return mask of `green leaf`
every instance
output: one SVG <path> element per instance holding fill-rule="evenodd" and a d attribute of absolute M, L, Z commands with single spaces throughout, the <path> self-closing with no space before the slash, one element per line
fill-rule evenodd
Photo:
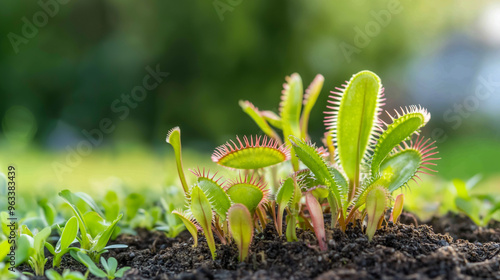
<path fill-rule="evenodd" d="M 109 190 L 106 194 L 102 203 L 104 209 L 105 215 L 105 219 L 109 221 L 116 219 L 116 217 L 118 217 L 120 211 L 120 207 L 117 193 L 115 191 Z"/>
<path fill-rule="evenodd" d="M 342 203 L 338 187 L 331 173 L 329 168 L 325 162 L 322 156 L 318 153 L 314 147 L 307 144 L 304 141 L 297 138 L 291 138 L 290 140 L 294 146 L 294 150 L 297 155 L 302 162 L 313 172 L 319 182 L 323 185 L 327 186 L 332 192 L 339 206 L 343 204 Z"/>
<path fill-rule="evenodd" d="M 293 197 L 294 191 L 294 182 L 292 178 L 287 178 L 276 194 L 276 198 L 275 200 L 278 205 L 278 208 L 276 224 L 277 231 L 280 236 L 282 235 L 283 212 L 285 208 L 290 202 Z"/>
<path fill-rule="evenodd" d="M 113 245 L 109 245 L 103 248 L 106 250 L 111 249 L 124 249 L 128 248 L 128 245 L 122 244 L 111 244 Z"/>
<path fill-rule="evenodd" d="M 88 232 L 92 238 L 94 238 L 105 230 L 107 227 L 106 221 L 100 215 L 95 212 L 87 212 L 84 216 L 84 220 L 86 224 L 88 227 Z"/>
<path fill-rule="evenodd" d="M 115 229 L 117 224 L 119 221 L 123 216 L 123 214 L 120 214 L 102 233 L 96 236 L 97 242 L 93 248 L 96 252 L 100 252 L 105 248 L 111 237 Z"/>
<path fill-rule="evenodd" d="M 198 243 L 198 231 L 194 223 L 193 222 L 193 218 L 188 216 L 187 214 L 182 212 L 183 211 L 175 210 L 171 212 L 182 220 L 185 226 L 192 236 L 194 241 L 194 243 L 193 247 L 197 247 Z"/>
<path fill-rule="evenodd" d="M 301 135 L 302 140 L 308 138 L 307 132 L 308 134 L 308 125 L 310 113 L 315 104 L 323 86 L 324 81 L 324 77 L 322 75 L 318 74 L 306 90 L 303 100 L 304 108 L 300 119 Z"/>
<path fill-rule="evenodd" d="M 46 227 L 35 235 L 34 238 L 34 250 L 35 248 L 36 252 L 39 252 L 43 250 L 46 239 L 50 236 L 51 232 L 51 227 Z"/>
<path fill-rule="evenodd" d="M 306 206 L 309 212 L 313 226 L 315 234 L 318 240 L 319 246 L 321 251 L 326 251 L 328 247 L 326 243 L 326 235 L 324 225 L 324 221 L 322 208 L 317 199 L 313 196 L 312 192 L 307 192 L 305 196 L 306 196 Z"/>
<path fill-rule="evenodd" d="M 191 191 L 191 211 L 194 217 L 198 223 L 202 227 L 209 247 L 213 258 L 214 260 L 216 255 L 215 248 L 215 243 L 211 227 L 212 221 L 212 211 L 210 203 L 207 198 L 203 192 L 198 186 L 194 186 Z"/>
<path fill-rule="evenodd" d="M 372 239 L 378 227 L 380 221 L 383 217 L 386 209 L 388 205 L 388 196 L 384 187 L 382 186 L 377 186 L 368 192 L 366 199 L 366 212 L 368 217 L 366 233 L 370 241 Z"/>
<path fill-rule="evenodd" d="M 6 197 L 7 193 L 7 179 L 5 175 L 1 172 L 0 173 L 0 196 L 5 197 Z"/>
<path fill-rule="evenodd" d="M 209 172 L 205 173 L 205 171 L 197 170 L 192 172 L 198 177 L 198 182 L 197 184 L 204 193 L 210 202 L 212 207 L 215 211 L 222 219 L 224 221 L 226 217 L 227 212 L 231 206 L 231 202 L 228 196 L 222 187 L 218 182 L 220 178 L 216 180 L 215 178 L 216 174 L 212 176 L 209 175 Z"/>
<path fill-rule="evenodd" d="M 303 92 L 302 81 L 300 75 L 294 72 L 290 77 L 286 77 L 286 82 L 283 87 L 282 96 L 282 100 L 280 104 L 280 115 L 282 120 L 283 132 L 286 144 L 290 145 L 289 137 L 292 135 L 296 137 L 301 137 L 300 123 L 300 119 L 303 97 Z M 292 151 L 292 164 L 296 172 L 299 168 L 298 160 Z"/>
<path fill-rule="evenodd" d="M 91 258 L 87 255 L 81 252 L 77 252 L 76 254 L 77 256 L 77 260 L 87 267 L 92 274 L 97 277 L 106 278 L 107 276 L 107 274 L 96 266 L 96 265 Z"/>
<path fill-rule="evenodd" d="M 270 137 L 277 140 L 279 142 L 281 142 L 281 139 L 277 133 L 271 128 L 266 120 L 257 107 L 254 106 L 251 102 L 247 101 L 240 100 L 239 103 L 240 107 L 242 108 L 244 112 L 250 116 L 259 127 L 262 131 Z"/>
<path fill-rule="evenodd" d="M 230 198 L 233 203 L 240 203 L 246 206 L 252 215 L 254 214 L 257 207 L 266 199 L 268 191 L 265 184 L 261 181 L 257 181 L 257 179 L 245 177 L 244 179 L 240 177 L 240 178 L 231 183 L 227 188 L 226 192 Z"/>
<path fill-rule="evenodd" d="M 9 244 L 7 239 L 0 242 L 0 261 L 1 263 L 10 251 L 10 244 Z"/>
<path fill-rule="evenodd" d="M 430 114 L 426 110 L 416 106 L 410 106 L 410 109 L 402 110 L 401 114 L 397 111 L 398 117 L 393 119 L 393 123 L 387 126 L 387 128 L 380 136 L 375 147 L 373 157 L 372 156 L 371 168 L 372 174 L 376 176 L 378 173 L 381 162 L 389 155 L 391 151 L 403 141 L 411 136 L 427 123 L 430 118 Z"/>
<path fill-rule="evenodd" d="M 81 244 L 80 244 L 83 249 L 89 249 L 91 245 L 87 233 L 87 226 L 83 217 L 83 215 L 80 210 L 76 207 L 75 200 L 72 193 L 68 190 L 64 190 L 59 193 L 59 195 L 71 208 L 77 219 L 79 224 L 79 228 L 81 239 Z"/>
<path fill-rule="evenodd" d="M 51 269 L 47 271 L 46 270 L 46 275 L 45 275 L 48 279 L 53 280 L 62 280 L 66 279 L 64 278 L 58 273 L 55 270 Z"/>
<path fill-rule="evenodd" d="M 68 220 L 66 224 L 59 240 L 56 246 L 56 250 L 60 252 L 61 251 L 69 247 L 74 241 L 77 235 L 78 229 L 78 223 L 77 218 L 73 216 L 73 217 Z"/>
<path fill-rule="evenodd" d="M 281 163 L 289 159 L 290 155 L 289 149 L 272 139 L 265 137 L 255 136 L 255 142 L 253 136 L 248 139 L 245 135 L 243 138 L 243 143 L 237 136 L 235 141 L 227 142 L 227 143 L 216 148 L 212 156 L 212 161 L 225 167 L 237 169 L 256 169 L 263 168 Z"/>
<path fill-rule="evenodd" d="M 462 198 L 463 199 L 469 199 L 469 195 L 467 189 L 466 184 L 467 183 L 462 180 L 458 179 L 453 179 L 452 182 L 457 192 L 458 197 Z"/>
<path fill-rule="evenodd" d="M 0 212 L 0 220 L 2 228 L 3 235 L 8 236 L 10 235 L 10 228 L 8 227 L 10 223 L 9 218 L 8 220 L 9 216 L 8 212 L 4 211 Z"/>
<path fill-rule="evenodd" d="M 125 210 L 126 220 L 129 221 L 135 217 L 138 211 L 145 202 L 145 200 L 144 196 L 138 193 L 131 193 L 126 197 L 125 202 Z"/>
<path fill-rule="evenodd" d="M 122 268 L 118 270 L 115 274 L 115 276 L 119 278 L 123 277 L 124 273 L 132 268 L 130 267 L 122 267 Z"/>
<path fill-rule="evenodd" d="M 281 118 L 275 113 L 272 111 L 264 110 L 266 111 L 261 111 L 260 113 L 269 124 L 281 130 L 283 129 L 283 126 Z"/>
<path fill-rule="evenodd" d="M 110 269 L 107 262 L 104 258 L 105 257 L 101 257 L 101 263 L 103 267 L 105 272 L 109 275 L 110 275 Z"/>
<path fill-rule="evenodd" d="M 348 183 L 347 180 L 341 172 L 337 169 L 333 167 L 328 168 L 331 175 L 332 173 L 335 182 L 339 191 L 339 192 L 343 197 L 347 197 L 349 189 Z"/>
<path fill-rule="evenodd" d="M 188 185 L 186 181 L 182 163 L 182 154 L 181 137 L 180 139 L 181 132 L 179 127 L 176 127 L 172 129 L 167 133 L 166 142 L 169 143 L 173 147 L 176 160 L 177 169 L 180 180 L 185 193 L 186 195 L 189 191 Z"/>
<path fill-rule="evenodd" d="M 114 257 L 110 257 L 107 262 L 108 266 L 107 273 L 108 271 L 108 275 L 114 275 L 116 272 L 118 264 L 117 260 Z"/>
<path fill-rule="evenodd" d="M 21 234 L 17 240 L 17 246 L 15 254 L 16 254 L 16 263 L 15 265 L 16 267 L 21 264 L 28 260 L 31 255 L 35 253 L 33 247 L 34 249 L 33 242 L 34 242 L 33 238 L 28 235 L 24 234 Z"/>
<path fill-rule="evenodd" d="M 45 199 L 44 199 L 39 202 L 40 207 L 41 207 L 43 212 L 43 216 L 48 226 L 50 226 L 54 224 L 54 221 L 57 214 L 55 207 Z"/>
<path fill-rule="evenodd" d="M 230 208 L 228 212 L 228 216 L 229 228 L 234 240 L 237 245 L 239 253 L 239 260 L 243 261 L 246 259 L 253 236 L 253 222 L 252 217 L 248 209 L 242 204 L 237 203 Z"/>
<path fill-rule="evenodd" d="M 78 193 L 74 193 L 74 195 L 82 200 L 90 206 L 90 208 L 102 217 L 104 216 L 104 215 L 101 210 L 98 206 L 96 202 L 87 194 L 82 192 L 76 192 Z"/>
<path fill-rule="evenodd" d="M 478 225 L 482 225 L 482 222 L 480 216 L 481 205 L 481 201 L 478 200 L 473 198 L 469 198 L 465 199 L 460 197 L 456 197 L 455 200 L 455 204 L 457 208 L 468 216 L 474 223 Z"/>
<path fill-rule="evenodd" d="M 402 212 L 404 203 L 404 194 L 399 194 L 396 198 L 394 204 L 391 216 L 391 220 L 395 223 L 397 223 L 399 217 Z"/>
<path fill-rule="evenodd" d="M 330 96 L 334 99 L 340 99 L 340 102 L 334 101 L 330 102 L 336 106 L 329 108 L 334 110 L 332 119 L 327 120 L 328 129 L 333 133 L 340 162 L 350 182 L 350 190 L 349 199 L 354 198 L 355 190 L 359 186 L 360 167 L 368 147 L 370 139 L 373 139 L 375 130 L 377 123 L 377 116 L 380 112 L 381 94 L 382 85 L 378 76 L 372 72 L 368 71 L 361 71 L 353 76 L 347 84 L 347 86 L 338 93 L 339 97 Z"/>

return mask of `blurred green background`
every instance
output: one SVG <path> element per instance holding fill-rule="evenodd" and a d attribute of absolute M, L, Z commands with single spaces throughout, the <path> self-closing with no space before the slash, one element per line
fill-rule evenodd
<path fill-rule="evenodd" d="M 394 0 L 348 1 L 256 1 L 238 0 L 192 1 L 96 1 L 43 0 L 39 2 L 3 1 L 0 10 L 0 115 L 2 122 L 0 141 L 0 168 L 4 173 L 9 164 L 17 166 L 19 191 L 41 193 L 52 187 L 101 192 L 117 182 L 138 189 L 160 189 L 167 185 L 178 184 L 171 151 L 164 141 L 167 131 L 174 126 L 181 126 L 187 167 L 206 166 L 214 168 L 209 156 L 214 147 L 237 135 L 259 133 L 258 127 L 239 109 L 238 99 L 250 100 L 259 108 L 277 111 L 284 77 L 298 71 L 306 86 L 318 72 L 325 76 L 325 85 L 311 118 L 310 129 L 313 140 L 318 142 L 324 130 L 322 119 L 328 93 L 359 70 L 370 69 L 380 76 L 386 89 L 387 110 L 410 104 L 420 104 L 430 110 L 433 119 L 422 133 L 437 140 L 442 159 L 438 165 L 439 175 L 433 178 L 429 188 L 447 185 L 452 178 L 468 179 L 476 174 L 483 174 L 485 192 L 500 191 L 500 4 L 496 1 L 398 1 Z M 139 101 L 125 99 L 143 85 L 145 78 L 154 70 L 162 72 L 148 83 L 156 85 L 143 92 Z M 91 146 L 79 146 L 89 135 L 94 141 Z M 110 132 L 102 132 L 103 119 Z"/>

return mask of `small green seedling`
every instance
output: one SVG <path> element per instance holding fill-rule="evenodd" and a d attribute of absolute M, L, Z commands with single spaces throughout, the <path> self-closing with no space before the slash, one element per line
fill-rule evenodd
<path fill-rule="evenodd" d="M 277 212 L 276 223 L 275 225 L 280 236 L 282 235 L 283 218 L 283 214 L 285 209 L 290 203 L 294 195 L 295 185 L 294 187 L 294 182 L 292 178 L 287 178 L 286 180 L 279 189 L 275 196 L 275 200 L 278 206 Z"/>
<path fill-rule="evenodd" d="M 185 228 L 189 231 L 193 238 L 194 242 L 194 243 L 193 247 L 197 247 L 198 243 L 198 230 L 195 224 L 194 217 L 193 217 L 189 214 L 181 210 L 173 210 L 172 213 L 181 219 L 185 226 Z"/>
<path fill-rule="evenodd" d="M 83 214 L 76 205 L 76 200 L 82 196 L 77 196 L 68 190 L 64 190 L 58 194 L 71 208 L 78 222 L 79 233 L 77 236 L 77 240 L 79 241 L 81 250 L 87 254 L 96 262 L 98 261 L 101 254 L 107 252 L 108 249 L 126 248 L 126 245 L 118 244 L 106 246 L 110 239 L 115 229 L 118 222 L 123 216 L 121 213 L 113 222 L 107 222 L 98 212 L 92 211 Z M 94 208 L 95 203 L 89 203 L 87 198 L 85 201 L 93 210 L 98 210 L 98 208 Z"/>
<path fill-rule="evenodd" d="M 81 252 L 71 252 L 72 256 L 78 261 L 87 267 L 89 272 L 95 276 L 101 278 L 114 279 L 123 277 L 124 273 L 132 268 L 129 267 L 124 267 L 118 270 L 117 271 L 118 264 L 117 260 L 111 256 L 107 261 L 102 257 L 100 258 L 104 271 L 98 268 L 91 258 L 87 255 Z"/>
<path fill-rule="evenodd" d="M 61 231 L 60 239 L 58 241 L 55 248 L 49 243 L 45 243 L 47 248 L 52 255 L 54 255 L 53 262 L 53 267 L 59 267 L 60 265 L 62 256 L 69 252 L 71 250 L 80 250 L 76 247 L 70 247 L 70 245 L 76 241 L 76 237 L 78 232 L 78 223 L 77 218 L 74 216 L 67 221 L 65 227 Z"/>
<path fill-rule="evenodd" d="M 44 251 L 47 238 L 51 235 L 51 228 L 47 227 L 38 232 L 34 234 L 25 226 L 19 229 L 21 233 L 18 239 L 18 249 L 16 252 L 16 262 L 19 264 L 26 260 L 34 272 L 36 276 L 44 276 L 45 264 L 47 261 Z"/>
<path fill-rule="evenodd" d="M 500 200 L 493 195 L 474 195 L 470 193 L 480 180 L 480 179 L 477 175 L 466 182 L 459 179 L 453 179 L 453 185 L 455 186 L 457 195 L 455 198 L 455 204 L 458 209 L 465 214 L 476 224 L 483 227 L 487 226 L 492 217 L 498 212 L 500 212 Z"/>
<path fill-rule="evenodd" d="M 83 280 L 87 279 L 81 272 L 77 271 L 72 271 L 68 269 L 65 269 L 62 274 L 62 275 L 55 271 L 55 270 L 52 269 L 47 271 L 45 275 L 48 279 L 53 280 Z"/>
<path fill-rule="evenodd" d="M 167 237 L 174 238 L 187 228 L 190 233 L 196 234 L 196 236 L 192 235 L 195 240 L 195 245 L 197 245 L 197 235 L 196 230 L 194 233 L 192 227 L 188 228 L 189 225 L 185 225 L 186 222 L 183 220 L 188 219 L 187 223 L 191 222 L 192 223 L 194 219 L 192 216 L 189 216 L 185 213 L 182 210 L 178 209 L 176 214 L 176 203 L 173 202 L 178 198 L 171 197 L 168 200 L 164 198 L 160 198 L 161 205 L 165 212 L 164 220 L 157 222 L 157 226 L 155 229 L 160 231 L 164 231 Z M 180 215 L 184 217 L 180 217 Z M 182 215 L 186 214 L 185 216 Z"/>
<path fill-rule="evenodd" d="M 251 215 L 247 207 L 242 204 L 235 204 L 231 206 L 228 212 L 229 229 L 235 242 L 237 245 L 239 252 L 239 261 L 244 261 L 248 255 L 249 249 L 253 236 L 254 229 L 253 226 L 253 220 Z"/>

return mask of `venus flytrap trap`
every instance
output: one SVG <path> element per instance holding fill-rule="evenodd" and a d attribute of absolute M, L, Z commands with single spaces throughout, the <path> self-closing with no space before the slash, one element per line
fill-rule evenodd
<path fill-rule="evenodd" d="M 317 237 L 320 250 L 327 250 L 326 234 L 323 216 L 328 210 L 331 214 L 332 227 L 338 226 L 344 232 L 352 221 L 367 218 L 366 233 L 371 240 L 384 221 L 385 212 L 392 206 L 392 193 L 407 185 L 409 181 L 419 177 L 417 173 L 426 173 L 438 158 L 431 157 L 436 153 L 433 143 L 420 136 L 420 129 L 430 120 L 430 113 L 418 106 L 411 106 L 389 115 L 392 122 L 389 124 L 380 119 L 384 98 L 382 85 L 378 76 L 367 70 L 356 74 L 341 88 L 330 97 L 325 123 L 327 128 L 323 142 L 326 147 L 316 147 L 311 141 L 307 131 L 309 116 L 321 90 L 324 80 L 319 74 L 303 95 L 301 78 L 297 73 L 286 78 L 278 115 L 269 111 L 261 111 L 248 101 L 240 101 L 240 105 L 262 130 L 266 136 L 237 137 L 216 148 L 212 156 L 212 162 L 236 172 L 232 179 L 225 180 L 203 169 L 191 170 L 197 179 L 192 187 L 188 187 L 182 165 L 180 131 L 177 127 L 168 132 L 167 140 L 174 148 L 178 174 L 187 200 L 187 211 L 174 211 L 192 234 L 196 247 L 198 230 L 202 229 L 214 259 L 216 248 L 214 233 L 222 244 L 227 244 L 233 238 L 238 246 L 240 262 L 246 258 L 254 230 L 263 230 L 272 218 L 278 235 L 283 235 L 283 216 L 286 212 L 286 237 L 288 241 L 297 241 L 296 228 L 312 229 Z M 402 210 L 404 198 L 402 194 L 396 198 L 392 212 L 393 221 L 396 222 Z M 290 161 L 292 173 L 281 178 L 277 177 L 276 165 Z M 283 138 L 272 128 L 283 130 Z M 274 176 L 265 176 L 270 171 Z M 266 178 L 271 178 L 271 185 Z"/>

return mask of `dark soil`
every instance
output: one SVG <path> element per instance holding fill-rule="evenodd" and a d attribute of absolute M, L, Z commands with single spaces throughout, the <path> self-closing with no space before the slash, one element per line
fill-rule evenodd
<path fill-rule="evenodd" d="M 404 216 L 401 224 L 395 225 L 391 223 L 377 232 L 373 240 L 369 243 L 360 226 L 352 227 L 343 233 L 339 230 L 327 231 L 329 249 L 325 252 L 319 252 L 314 234 L 307 231 L 297 231 L 300 241 L 291 243 L 277 236 L 273 227 L 269 225 L 264 232 L 255 235 L 250 255 L 245 263 L 239 263 L 237 259 L 237 250 L 235 245 L 217 245 L 217 260 L 213 261 L 203 236 L 199 238 L 199 246 L 193 249 L 191 236 L 186 232 L 175 239 L 166 238 L 164 234 L 156 232 L 139 231 L 137 236 L 121 235 L 115 242 L 129 244 L 129 249 L 111 251 L 108 255 L 116 257 L 120 266 L 132 266 L 123 278 L 130 279 L 500 279 L 500 229 L 496 223 L 491 225 L 496 228 L 483 229 L 475 227 L 470 220 L 461 216 L 449 214 L 441 218 L 432 219 L 428 225 L 407 225 L 414 220 Z M 62 267 L 84 271 L 83 267 L 68 256 L 64 256 Z M 50 267 L 50 258 L 46 267 Z"/>

